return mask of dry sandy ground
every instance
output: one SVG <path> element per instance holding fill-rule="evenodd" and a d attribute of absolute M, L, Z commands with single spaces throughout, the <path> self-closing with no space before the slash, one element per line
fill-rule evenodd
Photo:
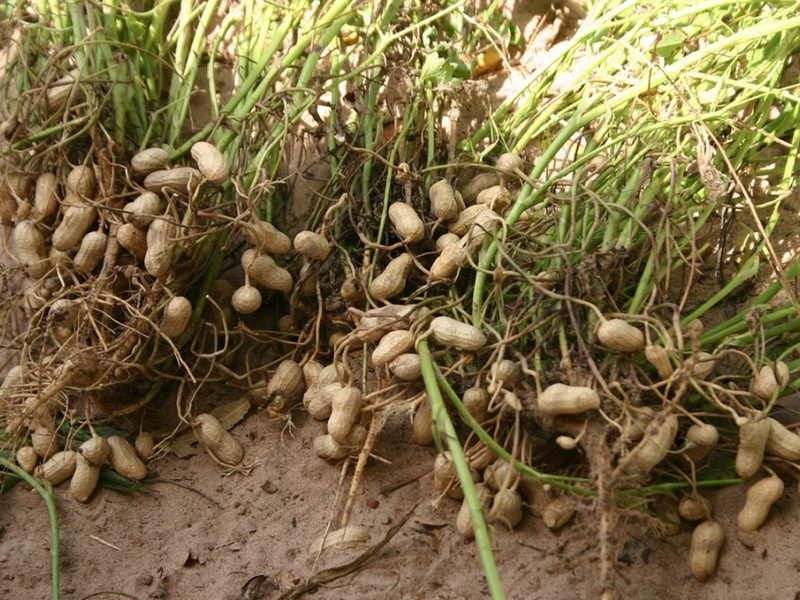
<path fill-rule="evenodd" d="M 345 492 L 336 500 L 340 467 L 316 458 L 310 444 L 325 426 L 299 415 L 294 435 L 281 435 L 281 426 L 255 412 L 233 430 L 246 446 L 248 459 L 259 461 L 249 477 L 225 474 L 205 453 L 183 460 L 171 456 L 151 464 L 148 484 L 153 493 L 127 495 L 103 489 L 86 505 L 74 502 L 63 485 L 55 491 L 60 517 L 63 599 L 151 598 L 236 600 L 249 578 L 265 574 L 278 589 L 263 586 L 264 598 L 274 598 L 319 571 L 351 561 L 363 551 L 327 549 L 316 566 L 308 548 L 332 520 L 336 529 Z M 454 526 L 459 503 L 448 498 L 437 503 L 431 470 L 435 449 L 411 444 L 409 426 L 401 418 L 388 422 L 375 453 L 393 463 L 371 462 L 351 522 L 368 528 L 373 545 L 419 501 L 416 511 L 399 533 L 356 573 L 319 588 L 309 598 L 409 599 L 448 600 L 489 597 L 474 543 L 463 541 Z M 717 574 L 704 585 L 692 579 L 686 563 L 690 534 L 662 539 L 649 532 L 632 532 L 618 556 L 618 597 L 632 599 L 723 599 L 800 598 L 800 558 L 798 554 L 797 491 L 791 486 L 758 534 L 737 534 L 734 519 L 744 496 L 743 485 L 723 491 L 714 497 L 715 515 L 725 530 L 727 539 Z M 597 553 L 587 520 L 579 521 L 554 534 L 529 513 L 514 532 L 495 529 L 495 554 L 508 598 L 597 598 Z M 0 598 L 43 599 L 50 597 L 49 523 L 45 506 L 36 493 L 21 485 L 0 498 Z M 405 481 L 412 482 L 386 495 L 381 491 Z"/>

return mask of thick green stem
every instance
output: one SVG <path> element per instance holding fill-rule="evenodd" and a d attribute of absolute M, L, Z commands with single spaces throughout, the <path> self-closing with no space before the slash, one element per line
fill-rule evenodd
<path fill-rule="evenodd" d="M 421 361 L 423 379 L 432 408 L 434 423 L 444 435 L 455 465 L 459 480 L 469 507 L 477 546 L 490 592 L 494 600 L 503 600 L 505 596 L 499 576 L 491 547 L 491 542 L 481 503 L 462 447 L 445 405 L 437 380 L 435 367 L 426 339 L 416 343 Z"/>
<path fill-rule="evenodd" d="M 22 469 L 11 460 L 0 457 L 0 465 L 28 483 L 41 496 L 45 503 L 48 511 L 51 527 L 50 553 L 51 557 L 52 581 L 52 599 L 60 600 L 60 541 L 57 510 L 50 483 L 46 480 L 38 481 Z"/>

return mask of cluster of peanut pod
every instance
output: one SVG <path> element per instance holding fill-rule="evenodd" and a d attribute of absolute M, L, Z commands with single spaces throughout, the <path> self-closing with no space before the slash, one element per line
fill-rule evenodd
<path fill-rule="evenodd" d="M 492 358 L 492 365 L 478 362 L 491 347 L 490 332 L 441 313 L 428 302 L 396 303 L 409 295 L 410 282 L 447 280 L 476 262 L 481 247 L 498 229 L 515 192 L 506 179 L 495 172 L 479 175 L 458 191 L 443 179 L 430 187 L 430 216 L 405 202 L 392 202 L 387 212 L 400 251 L 369 282 L 347 279 L 339 291 L 351 306 L 352 329 L 332 334 L 329 343 L 336 357 L 365 348 L 370 352 L 368 366 L 386 387 L 406 384 L 414 410 L 412 438 L 416 443 L 433 443 L 431 407 L 422 387 L 420 359 L 414 348 L 421 336 L 431 340 L 442 363 L 460 361 L 474 375 L 466 380 L 453 373 L 452 388 L 463 390 L 461 400 L 475 420 L 484 424 L 503 408 L 531 411 L 563 451 L 579 453 L 586 422 L 614 416 L 620 433 L 613 464 L 620 479 L 642 486 L 671 471 L 705 463 L 716 448 L 725 453 L 733 441 L 727 428 L 732 425 L 736 436 L 735 473 L 745 480 L 766 472 L 768 476 L 752 482 L 737 523 L 741 532 L 755 532 L 767 518 L 770 507 L 783 492 L 783 482 L 772 467 L 800 461 L 800 437 L 763 410 L 789 383 L 789 369 L 781 360 L 752 367 L 749 387 L 740 390 L 741 401 L 734 404 L 718 401 L 714 418 L 706 419 L 681 406 L 689 381 L 700 388 L 717 389 L 714 372 L 724 361 L 724 352 L 712 354 L 672 342 L 663 328 L 652 328 L 648 319 L 635 315 L 597 315 L 590 336 L 598 351 L 647 368 L 652 385 L 666 391 L 669 402 L 618 406 L 589 376 L 581 384 L 556 382 L 541 387 L 539 378 L 516 360 Z M 359 451 L 368 438 L 372 415 L 385 407 L 380 398 L 363 390 L 345 361 L 336 360 L 326 367 L 314 360 L 299 362 L 283 360 L 272 378 L 264 378 L 251 389 L 251 401 L 278 415 L 299 401 L 314 419 L 327 422 L 327 432 L 314 439 L 314 451 L 322 458 L 336 461 Z M 555 530 L 568 522 L 581 504 L 580 499 L 528 475 L 521 475 L 481 442 L 465 449 L 488 519 L 514 528 L 522 520 L 525 509 Z M 722 538 L 721 528 L 711 518 L 710 505 L 693 492 L 675 502 L 675 511 L 662 495 L 654 503 L 654 511 L 664 516 L 665 531 L 694 527 L 689 569 L 698 580 L 706 580 L 714 571 Z M 450 454 L 438 454 L 433 468 L 436 486 L 447 496 L 463 498 Z M 433 228 L 443 225 L 449 230 L 435 241 L 438 254 L 432 259 L 413 253 L 431 234 Z M 464 502 L 456 526 L 465 537 L 472 536 L 469 508 Z M 521 169 L 516 157 L 506 155 L 498 165 L 506 175 Z M 695 321 L 682 333 L 696 345 L 702 326 Z"/>

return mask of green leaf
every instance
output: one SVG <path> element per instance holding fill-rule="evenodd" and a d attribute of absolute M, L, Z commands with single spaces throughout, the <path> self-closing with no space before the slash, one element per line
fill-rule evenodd
<path fill-rule="evenodd" d="M 422 84 L 431 83 L 435 84 L 450 83 L 454 81 L 453 73 L 455 69 L 455 65 L 449 62 L 435 53 L 432 53 L 427 56 L 422 68 L 420 75 L 420 81 Z"/>

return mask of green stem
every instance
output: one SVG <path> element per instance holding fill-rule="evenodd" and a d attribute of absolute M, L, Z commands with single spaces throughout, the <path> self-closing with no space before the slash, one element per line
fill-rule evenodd
<path fill-rule="evenodd" d="M 60 557 L 59 528 L 57 511 L 51 485 L 47 480 L 38 481 L 22 469 L 11 460 L 0 457 L 0 465 L 9 470 L 16 476 L 22 479 L 32 486 L 45 502 L 48 511 L 51 527 L 51 540 L 50 547 L 52 578 L 52 599 L 60 600 Z"/>
<path fill-rule="evenodd" d="M 438 386 L 436 372 L 427 341 L 423 339 L 416 344 L 421 359 L 422 375 L 431 404 L 435 424 L 444 434 L 455 465 L 459 480 L 469 507 L 477 546 L 489 590 L 494 600 L 503 600 L 505 595 L 494 558 L 488 528 L 484 517 L 481 503 L 473 481 L 469 466 Z"/>

